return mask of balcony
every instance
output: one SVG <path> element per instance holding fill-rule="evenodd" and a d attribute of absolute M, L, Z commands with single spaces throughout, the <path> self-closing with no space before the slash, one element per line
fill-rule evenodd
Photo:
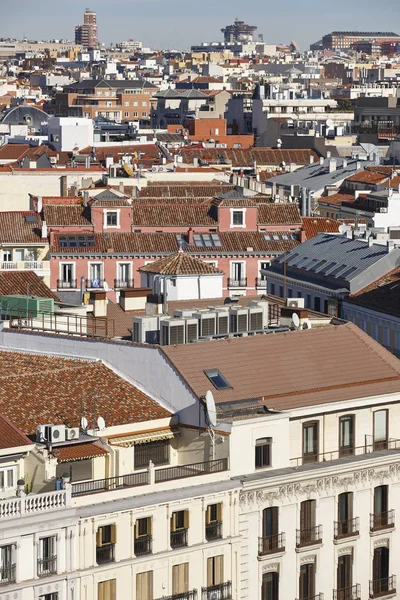
<path fill-rule="evenodd" d="M 243 288 L 247 287 L 247 278 L 233 279 L 235 278 L 228 278 L 228 287 L 231 288 Z"/>
<path fill-rule="evenodd" d="M 109 543 L 102 546 L 96 546 L 96 561 L 98 565 L 106 564 L 115 561 L 115 543 Z"/>
<path fill-rule="evenodd" d="M 259 537 L 259 556 L 263 556 L 285 551 L 285 536 L 284 532 L 279 534 L 265 537 Z"/>
<path fill-rule="evenodd" d="M 369 582 L 369 598 L 373 599 L 377 598 L 381 598 L 394 595 L 396 594 L 396 580 L 395 576 L 391 576 L 387 578 L 373 580 Z"/>
<path fill-rule="evenodd" d="M 336 520 L 334 523 L 334 537 L 336 540 L 340 539 L 359 535 L 359 520 L 356 516 L 356 518 L 350 519 L 343 521 L 337 522 Z"/>
<path fill-rule="evenodd" d="M 297 548 L 307 547 L 308 546 L 320 544 L 322 543 L 322 526 L 318 525 L 310 528 L 298 529 L 296 531 L 296 544 Z"/>
<path fill-rule="evenodd" d="M 57 288 L 58 290 L 67 289 L 76 289 L 77 287 L 77 281 L 76 279 L 72 279 L 67 281 L 61 280 L 57 280 Z"/>
<path fill-rule="evenodd" d="M 340 449 L 304 457 L 302 456 L 290 459 L 290 465 L 297 468 L 298 467 L 306 464 L 325 463 L 331 461 L 341 460 L 342 461 L 352 461 L 356 457 L 365 455 L 368 459 L 368 455 L 372 453 L 394 451 L 400 450 L 400 439 L 389 439 L 386 444 L 386 447 L 375 447 L 372 441 L 358 447 L 354 447 L 352 455 L 342 456 Z"/>
<path fill-rule="evenodd" d="M 38 275 L 45 276 L 50 276 L 50 261 L 4 261 L 0 263 L 0 271 L 35 271 Z"/>
<path fill-rule="evenodd" d="M 179 593 L 181 594 L 176 594 L 169 596 L 168 597 L 164 596 L 158 600 L 197 600 L 197 590 L 190 590 L 190 591 Z"/>
<path fill-rule="evenodd" d="M 0 522 L 8 518 L 17 518 L 26 514 L 35 514 L 41 512 L 46 512 L 54 510 L 61 510 L 70 506 L 70 490 L 60 490 L 51 492 L 35 494 L 30 494 L 22 498 L 11 498 L 0 501 Z"/>
<path fill-rule="evenodd" d="M 72 484 L 72 497 L 113 490 L 146 485 L 151 485 L 149 471 L 147 470 L 142 472 L 116 477 L 89 481 L 80 483 Z M 156 484 L 177 479 L 185 478 L 222 472 L 228 470 L 228 459 L 224 458 L 203 462 L 158 469 L 154 472 Z"/>
<path fill-rule="evenodd" d="M 86 289 L 103 289 L 105 281 L 103 279 L 95 278 L 89 278 L 91 279 L 86 279 L 85 286 L 86 284 Z"/>
<path fill-rule="evenodd" d="M 322 593 L 318 593 L 317 595 L 311 596 L 305 596 L 299 599 L 295 599 L 298 600 L 324 600 L 324 594 Z"/>
<path fill-rule="evenodd" d="M 5 585 L 10 583 L 14 583 L 16 579 L 16 565 L 15 563 L 11 563 L 1 567 L 0 568 L 0 585 Z"/>
<path fill-rule="evenodd" d="M 134 287 L 134 283 L 133 279 L 124 280 L 122 279 L 115 279 L 114 282 L 114 289 L 123 289 L 132 288 Z"/>
<path fill-rule="evenodd" d="M 342 588 L 341 589 L 333 590 L 333 600 L 361 600 L 361 588 L 359 584 L 357 584 L 350 587 Z"/>
<path fill-rule="evenodd" d="M 208 587 L 202 587 L 202 600 L 230 600 L 232 597 L 232 586 L 230 581 L 224 583 Z"/>
<path fill-rule="evenodd" d="M 148 535 L 147 536 L 143 536 L 134 540 L 134 554 L 137 556 L 147 555 L 152 553 L 152 536 Z"/>
<path fill-rule="evenodd" d="M 371 532 L 389 529 L 393 528 L 395 523 L 395 512 L 392 508 L 392 510 L 386 511 L 378 514 L 370 513 L 370 530 Z"/>
<path fill-rule="evenodd" d="M 57 573 L 57 556 L 53 556 L 49 557 L 43 558 L 37 560 L 37 568 L 38 576 L 41 577 Z"/>
<path fill-rule="evenodd" d="M 173 531 L 171 531 L 170 536 L 170 544 L 172 549 L 180 548 L 182 547 L 186 547 L 188 544 L 188 528 L 184 528 L 179 530 Z"/>
<path fill-rule="evenodd" d="M 266 290 L 267 286 L 267 279 L 265 279 L 257 277 L 255 281 L 255 285 L 257 288 L 261 288 Z"/>
<path fill-rule="evenodd" d="M 215 521 L 217 522 L 212 522 L 208 524 L 206 524 L 205 532 L 207 541 L 211 541 L 222 538 L 222 522 L 219 522 Z"/>

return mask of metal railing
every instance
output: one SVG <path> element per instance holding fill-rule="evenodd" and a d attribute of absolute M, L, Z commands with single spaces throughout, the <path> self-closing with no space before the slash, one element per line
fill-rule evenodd
<path fill-rule="evenodd" d="M 116 561 L 115 560 L 115 543 L 110 543 L 105 545 L 96 547 L 96 560 L 97 564 L 104 564 Z"/>
<path fill-rule="evenodd" d="M 324 595 L 323 593 L 319 593 L 313 596 L 305 596 L 295 600 L 324 600 Z"/>
<path fill-rule="evenodd" d="M 221 584 L 216 585 L 208 587 L 202 587 L 202 600 L 230 600 L 232 597 L 232 586 L 230 580 Z"/>
<path fill-rule="evenodd" d="M 190 464 L 191 465 L 181 465 L 165 468 L 155 470 L 155 483 L 177 479 L 207 474 L 217 473 L 228 469 L 228 459 L 226 458 L 203 462 Z"/>
<path fill-rule="evenodd" d="M 206 524 L 205 528 L 206 540 L 209 541 L 219 539 L 223 538 L 222 537 L 222 522 L 218 521 L 217 521 Z"/>
<path fill-rule="evenodd" d="M 145 485 L 149 483 L 149 478 L 148 471 L 144 471 L 144 472 L 96 480 L 72 484 L 72 497 L 83 495 L 119 489 Z"/>
<path fill-rule="evenodd" d="M 57 282 L 57 289 L 76 289 L 77 287 L 77 281 L 76 279 L 66 280 L 62 280 L 58 279 Z"/>
<path fill-rule="evenodd" d="M 261 288 L 267 289 L 267 279 L 265 279 L 257 277 L 255 281 L 255 283 L 256 287 Z"/>
<path fill-rule="evenodd" d="M 51 557 L 42 558 L 38 559 L 37 564 L 37 568 L 39 578 L 40 577 L 57 573 L 57 556 L 49 556 Z"/>
<path fill-rule="evenodd" d="M 0 567 L 0 585 L 4 585 L 6 584 L 15 582 L 16 578 L 16 564 L 14 563 L 10 563 Z"/>
<path fill-rule="evenodd" d="M 396 579 L 394 575 L 389 577 L 380 579 L 370 580 L 369 585 L 369 597 L 372 599 L 376 598 L 380 598 L 390 594 L 394 594 L 396 591 Z"/>
<path fill-rule="evenodd" d="M 103 279 L 95 278 L 89 278 L 91 279 L 86 279 L 86 288 L 89 289 L 103 289 L 104 287 L 104 281 Z"/>
<path fill-rule="evenodd" d="M 285 536 L 284 532 L 279 534 L 273 535 L 265 537 L 259 537 L 259 555 L 265 555 L 274 553 L 279 552 L 283 552 L 285 549 Z"/>
<path fill-rule="evenodd" d="M 134 540 L 134 554 L 137 556 L 145 555 L 153 553 L 152 552 L 152 536 L 148 535 L 147 536 L 143 536 Z"/>
<path fill-rule="evenodd" d="M 333 590 L 333 600 L 361 600 L 361 586 L 358 584 L 349 587 Z"/>
<path fill-rule="evenodd" d="M 134 469 L 140 469 L 147 468 L 150 461 L 155 465 L 162 465 L 169 464 L 170 460 L 170 447 L 169 440 L 160 440 L 150 443 L 152 444 L 139 444 L 135 447 L 134 460 Z"/>
<path fill-rule="evenodd" d="M 340 449 L 313 455 L 302 456 L 290 459 L 291 467 L 298 467 L 304 464 L 323 462 L 326 462 L 340 459 L 343 460 L 352 460 L 353 457 L 367 454 L 375 452 L 381 452 L 387 450 L 400 450 L 400 439 L 389 439 L 385 448 L 378 448 L 371 442 L 354 448 L 354 453 L 350 456 L 341 456 L 340 453 L 341 453 Z"/>
<path fill-rule="evenodd" d="M 180 593 L 169 596 L 164 596 L 158 600 L 197 600 L 197 590 L 194 589 L 189 591 Z"/>
<path fill-rule="evenodd" d="M 370 530 L 373 531 L 390 528 L 394 527 L 395 521 L 395 513 L 394 509 L 382 512 L 377 514 L 373 513 L 370 514 Z"/>
<path fill-rule="evenodd" d="M 313 527 L 301 529 L 296 529 L 296 546 L 299 547 L 311 545 L 318 544 L 322 543 L 322 526 L 318 525 Z"/>
<path fill-rule="evenodd" d="M 359 534 L 359 520 L 357 516 L 355 518 L 342 521 L 334 521 L 334 538 L 337 539 L 357 535 Z"/>
<path fill-rule="evenodd" d="M 188 530 L 187 528 L 183 528 L 175 531 L 171 531 L 170 536 L 170 542 L 171 548 L 177 548 L 184 547 L 188 545 Z"/>
<path fill-rule="evenodd" d="M 228 278 L 228 287 L 246 287 L 247 285 L 247 278 L 233 279 L 235 278 Z"/>
<path fill-rule="evenodd" d="M 115 279 L 114 282 L 114 288 L 133 288 L 134 286 L 134 280 L 132 279 L 125 280 L 119 279 Z"/>

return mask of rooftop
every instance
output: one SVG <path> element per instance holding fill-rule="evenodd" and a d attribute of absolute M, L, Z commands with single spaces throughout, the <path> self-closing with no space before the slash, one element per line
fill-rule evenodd
<path fill-rule="evenodd" d="M 54 300 L 59 301 L 58 297 L 43 281 L 35 272 L 26 270 L 22 271 L 13 271 L 0 271 L 0 296 L 20 294 L 21 295 L 25 295 L 29 290 L 29 294 L 33 296 L 47 298 L 53 298 Z"/>
<path fill-rule="evenodd" d="M 224 273 L 212 265 L 183 252 L 179 252 L 160 259 L 142 267 L 139 268 L 140 272 L 151 273 L 166 275 L 221 275 Z"/>
<path fill-rule="evenodd" d="M 394 317 L 400 317 L 400 266 L 383 277 L 377 280 L 370 285 L 362 289 L 358 292 L 346 298 L 346 302 L 358 305 L 368 309 L 388 314 Z"/>

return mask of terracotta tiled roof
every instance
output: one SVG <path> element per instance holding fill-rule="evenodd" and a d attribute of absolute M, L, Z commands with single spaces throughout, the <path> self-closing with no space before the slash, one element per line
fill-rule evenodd
<path fill-rule="evenodd" d="M 133 211 L 132 226 L 145 226 L 157 227 L 170 226 L 199 226 L 201 225 L 215 227 L 218 222 L 210 215 L 210 208 L 207 204 L 199 205 L 188 204 L 170 205 L 135 205 Z"/>
<path fill-rule="evenodd" d="M 319 233 L 337 233 L 342 222 L 334 220 L 323 217 L 302 217 L 302 222 L 304 231 L 307 239 L 314 237 Z"/>
<path fill-rule="evenodd" d="M 223 273 L 222 271 L 207 263 L 183 252 L 179 252 L 160 259 L 138 269 L 142 272 L 166 275 L 219 275 Z"/>
<path fill-rule="evenodd" d="M 257 336 L 240 339 L 221 340 L 181 346 L 166 346 L 161 349 L 197 396 L 204 396 L 211 383 L 203 371 L 218 369 L 231 387 L 224 390 L 212 390 L 217 404 L 254 398 L 271 409 L 283 410 L 304 406 L 309 406 L 371 396 L 400 391 L 400 361 L 352 323 L 339 326 L 332 326 L 296 331 L 269 336 Z"/>
<path fill-rule="evenodd" d="M 313 156 L 314 160 L 318 161 L 318 156 L 312 149 L 287 149 L 289 150 L 263 148 L 241 149 L 201 148 L 183 148 L 181 151 L 184 163 L 192 163 L 195 157 L 203 159 L 212 164 L 218 163 L 220 156 L 228 161 L 232 161 L 232 167 L 253 167 L 255 160 L 259 166 L 266 165 L 274 165 L 278 166 L 283 162 L 288 163 L 295 163 L 299 165 L 309 164 L 310 156 Z"/>
<path fill-rule="evenodd" d="M 48 205 L 82 205 L 82 196 L 42 196 L 42 202 L 43 206 Z"/>
<path fill-rule="evenodd" d="M 48 227 L 62 226 L 66 227 L 71 226 L 85 226 L 87 227 L 92 225 L 90 218 L 90 214 L 89 209 L 79 205 L 45 205 L 43 208 L 43 215 Z"/>
<path fill-rule="evenodd" d="M 26 154 L 30 148 L 29 144 L 6 144 L 0 148 L 0 160 L 17 160 L 23 158 Z"/>
<path fill-rule="evenodd" d="M 350 203 L 355 201 L 355 194 L 337 193 L 328 196 L 324 196 L 319 198 L 318 201 L 320 204 L 328 203 L 326 204 L 332 204 L 340 206 L 343 202 Z"/>
<path fill-rule="evenodd" d="M 387 188 L 390 187 L 394 189 L 398 189 L 400 185 L 400 176 L 398 175 L 389 179 L 383 184 L 382 185 Z"/>
<path fill-rule="evenodd" d="M 53 448 L 52 453 L 59 463 L 83 460 L 100 456 L 104 456 L 108 454 L 107 450 L 94 443 L 84 443 L 82 444 L 75 444 L 68 446 L 62 446 Z"/>
<path fill-rule="evenodd" d="M 63 423 L 69 426 L 79 426 L 81 417 L 85 416 L 91 426 L 100 413 L 109 427 L 118 425 L 169 417 L 170 413 L 148 396 L 123 379 L 99 361 L 95 362 L 13 352 L 0 352 L 0 413 L 13 421 L 17 427 L 27 435 L 35 434 L 37 424 L 50 423 L 59 424 Z"/>
<path fill-rule="evenodd" d="M 397 317 L 400 317 L 400 266 L 389 273 L 353 295 L 347 297 L 345 302 L 350 302 L 364 307 L 368 309 L 377 311 Z"/>
<path fill-rule="evenodd" d="M 92 156 L 93 149 L 95 153 L 95 161 L 105 164 L 107 157 L 113 157 L 115 163 L 119 163 L 123 154 L 132 154 L 137 153 L 137 157 L 141 152 L 143 156 L 140 159 L 140 161 L 136 158 L 132 158 L 134 162 L 142 162 L 151 159 L 155 159 L 159 157 L 160 149 L 154 144 L 139 144 L 128 146 L 123 145 L 117 146 L 108 146 L 92 148 L 91 146 L 80 150 L 80 155 L 88 154 Z"/>
<path fill-rule="evenodd" d="M 163 197 L 157 196 L 155 197 L 144 197 L 134 198 L 132 204 L 133 206 L 144 205 L 163 205 L 170 206 L 168 205 L 187 204 L 197 205 L 202 204 L 206 204 L 210 205 L 212 201 L 212 197 L 208 196 L 203 197 L 197 196 L 183 196 Z"/>
<path fill-rule="evenodd" d="M 29 294 L 34 296 L 46 298 L 53 298 L 57 301 L 60 301 L 57 295 L 51 291 L 38 275 L 33 271 L 0 271 L 0 297 L 6 295 L 20 294 L 25 295 L 29 288 Z"/>
<path fill-rule="evenodd" d="M 203 198 L 207 197 L 211 198 L 225 192 L 232 190 L 235 186 L 228 184 L 221 184 L 197 182 L 183 182 L 180 184 L 177 182 L 173 184 L 151 184 L 144 188 L 139 193 L 139 197 L 158 197 L 163 198 L 184 196 L 182 197 L 199 197 Z"/>
<path fill-rule="evenodd" d="M 14 211 L 12 212 L 0 212 L 0 242 L 5 243 L 24 243 L 37 244 L 44 243 L 41 237 L 41 220 L 37 213 L 30 211 L 24 211 L 22 212 Z M 37 217 L 36 222 L 31 222 L 26 220 L 26 217 L 30 218 Z"/>
<path fill-rule="evenodd" d="M 363 170 L 356 173 L 346 179 L 345 182 L 347 181 L 354 182 L 370 184 L 378 184 L 386 180 L 388 176 L 376 172 L 372 172 L 367 170 Z"/>
<path fill-rule="evenodd" d="M 0 449 L 14 448 L 16 447 L 27 446 L 32 444 L 31 440 L 24 435 L 15 425 L 4 416 L 0 414 Z"/>
<path fill-rule="evenodd" d="M 297 225 L 301 224 L 301 218 L 297 204 L 291 203 L 275 204 L 269 203 L 265 204 L 259 205 L 257 215 L 257 220 L 259 225 Z"/>

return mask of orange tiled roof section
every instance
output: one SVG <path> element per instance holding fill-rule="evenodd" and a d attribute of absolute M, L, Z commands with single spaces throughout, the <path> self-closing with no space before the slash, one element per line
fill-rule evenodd
<path fill-rule="evenodd" d="M 269 203 L 267 204 L 260 204 L 258 208 L 258 216 L 257 220 L 259 225 L 301 225 L 301 216 L 297 204 L 292 203 L 274 204 Z"/>
<path fill-rule="evenodd" d="M 337 233 L 342 222 L 334 220 L 323 217 L 302 217 L 302 221 L 303 227 L 306 237 L 306 239 L 310 239 L 314 237 L 319 233 Z"/>
<path fill-rule="evenodd" d="M 170 413 L 151 398 L 123 379 L 99 361 L 88 361 L 4 351 L 0 353 L 0 413 L 13 421 L 17 427 L 27 435 L 35 434 L 37 424 L 50 423 L 59 424 L 63 423 L 69 426 L 79 426 L 81 417 L 85 415 L 91 425 L 101 413 L 108 427 L 169 417 Z"/>
<path fill-rule="evenodd" d="M 355 202 L 355 194 L 347 194 L 339 192 L 328 196 L 323 196 L 318 199 L 318 202 L 322 204 L 332 204 L 340 206 L 342 202 L 351 203 Z"/>
<path fill-rule="evenodd" d="M 379 173 L 366 170 L 364 170 L 356 173 L 347 178 L 345 181 L 373 184 L 379 184 L 387 179 L 387 175 Z"/>
<path fill-rule="evenodd" d="M 390 393 L 398 393 L 400 389 L 400 364 L 397 358 L 351 322 L 344 325 L 324 327 L 283 333 L 272 336 L 256 336 L 240 339 L 222 340 L 182 346 L 161 347 L 163 352 L 198 397 L 203 396 L 208 389 L 212 389 L 216 404 L 254 398 L 271 409 L 283 410 Z M 224 390 L 214 389 L 204 371 L 218 369 L 231 387 Z"/>
<path fill-rule="evenodd" d="M 100 456 L 104 456 L 108 454 L 107 450 L 93 443 L 86 443 L 82 444 L 76 444 L 68 446 L 62 446 L 57 448 L 53 448 L 52 453 L 58 460 L 58 462 L 69 462 L 82 460 Z"/>
<path fill-rule="evenodd" d="M 152 273 L 166 275 L 220 275 L 224 273 L 210 264 L 182 252 L 179 252 L 162 258 L 138 269 L 141 272 Z"/>
<path fill-rule="evenodd" d="M 281 149 L 257 148 L 247 149 L 232 149 L 210 148 L 183 148 L 181 151 L 184 163 L 192 163 L 195 157 L 209 161 L 213 163 L 218 162 L 221 156 L 226 160 L 232 161 L 232 166 L 236 168 L 241 167 L 253 167 L 255 161 L 260 165 L 279 165 L 283 162 L 301 165 L 309 164 L 311 155 L 316 162 L 319 157 L 312 149 L 289 149 L 285 150 Z"/>
<path fill-rule="evenodd" d="M 132 222 L 133 226 L 150 226 L 154 227 L 171 226 L 184 226 L 201 225 L 215 227 L 219 223 L 210 215 L 210 207 L 206 204 L 195 205 L 191 204 L 167 205 L 159 205 L 155 204 L 145 205 L 134 205 Z"/>
<path fill-rule="evenodd" d="M 0 160 L 17 160 L 21 158 L 26 155 L 30 148 L 29 144 L 6 144 L 0 148 Z"/>
<path fill-rule="evenodd" d="M 4 449 L 20 447 L 30 445 L 32 444 L 31 440 L 27 437 L 10 421 L 3 415 L 0 415 L 0 449 Z"/>
<path fill-rule="evenodd" d="M 26 270 L 27 271 L 0 271 L 0 297 L 5 295 L 20 294 L 25 295 L 29 288 L 29 294 L 34 296 L 46 298 L 52 298 L 57 301 L 61 301 L 58 297 L 42 280 L 35 272 Z"/>
<path fill-rule="evenodd" d="M 49 227 L 60 226 L 92 226 L 89 209 L 79 205 L 45 205 L 43 208 L 43 213 L 44 219 Z"/>
<path fill-rule="evenodd" d="M 139 197 L 158 197 L 166 200 L 170 197 L 191 197 L 211 198 L 229 191 L 230 191 L 236 187 L 230 184 L 226 184 L 195 182 L 181 182 L 181 184 L 174 182 L 174 184 L 150 184 L 139 192 Z"/>
<path fill-rule="evenodd" d="M 43 241 L 41 237 L 41 218 L 34 211 L 25 211 L 21 212 L 15 211 L 10 212 L 0 212 L 0 242 L 5 243 L 39 243 Z M 37 217 L 35 224 L 27 221 L 25 217 Z"/>

